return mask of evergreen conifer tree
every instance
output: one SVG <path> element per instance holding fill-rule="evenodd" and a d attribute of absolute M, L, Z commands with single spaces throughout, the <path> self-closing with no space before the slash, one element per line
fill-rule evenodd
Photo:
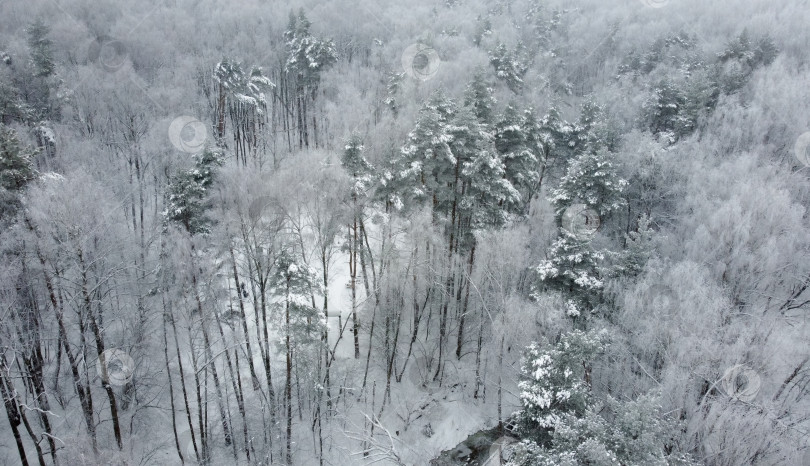
<path fill-rule="evenodd" d="M 15 131 L 9 128 L 4 125 L 0 124 L 0 187 L 10 191 L 20 191 L 30 181 L 36 178 L 37 174 L 33 166 L 33 158 L 37 152 L 36 150 L 23 146 L 19 140 Z"/>
<path fill-rule="evenodd" d="M 48 36 L 50 29 L 42 20 L 37 20 L 28 27 L 26 31 L 28 35 L 28 44 L 31 56 L 31 61 L 35 69 L 35 76 L 40 77 L 47 77 L 53 74 L 55 69 L 55 63 L 53 58 L 52 43 Z"/>

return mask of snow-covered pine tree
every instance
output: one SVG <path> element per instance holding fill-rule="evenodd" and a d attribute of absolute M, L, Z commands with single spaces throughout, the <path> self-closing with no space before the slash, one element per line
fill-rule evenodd
<path fill-rule="evenodd" d="M 309 147 L 311 138 L 318 146 L 317 122 L 316 118 L 310 115 L 309 107 L 314 105 L 319 87 L 322 73 L 336 63 L 338 57 L 335 45 L 332 40 L 315 38 L 310 32 L 311 24 L 301 9 L 297 16 L 291 12 L 288 27 L 284 34 L 286 54 L 284 70 L 291 78 L 294 88 L 293 102 L 286 102 L 287 106 L 295 111 L 296 124 L 299 148 Z"/>
<path fill-rule="evenodd" d="M 684 112 L 687 104 L 686 97 L 681 89 L 677 87 L 675 83 L 667 80 L 662 80 L 654 87 L 652 96 L 645 102 L 644 106 L 648 128 L 653 134 L 668 133 L 673 142 L 692 131 L 695 124 Z"/>
<path fill-rule="evenodd" d="M 473 160 L 481 151 L 486 151 L 487 137 L 485 127 L 479 123 L 471 107 L 462 107 L 455 112 L 446 129 L 450 137 L 449 142 L 451 165 L 447 174 L 446 182 L 440 183 L 435 208 L 443 218 L 448 219 L 447 228 L 451 242 L 455 235 L 457 244 L 466 243 L 472 227 L 472 217 L 475 213 L 473 194 L 466 189 L 471 183 L 470 175 L 475 175 L 466 169 Z"/>
<path fill-rule="evenodd" d="M 0 187 L 10 191 L 19 191 L 30 181 L 36 178 L 37 174 L 33 166 L 33 157 L 37 154 L 36 150 L 24 146 L 19 140 L 14 130 L 0 123 Z"/>
<path fill-rule="evenodd" d="M 536 268 L 538 283 L 537 291 L 548 289 L 561 292 L 566 301 L 566 313 L 576 321 L 583 322 L 599 302 L 603 283 L 599 266 L 609 252 L 594 250 L 589 238 L 561 228 L 561 234 L 553 244 L 545 259 Z M 558 187 L 552 191 L 551 202 L 560 221 L 567 210 L 576 205 L 593 210 L 602 220 L 626 204 L 623 193 L 627 182 L 619 177 L 611 162 L 612 154 L 605 148 L 606 144 L 597 134 L 584 129 L 580 137 L 580 154 L 570 161 L 566 173 L 561 179 Z M 581 119 L 583 128 L 599 128 L 590 117 Z M 594 114 L 590 112 L 585 116 Z"/>
<path fill-rule="evenodd" d="M 398 116 L 400 105 L 397 97 L 400 91 L 403 78 L 407 74 L 403 73 L 390 73 L 388 77 L 386 89 L 387 93 L 387 96 L 384 101 L 392 113 L 395 118 Z"/>
<path fill-rule="evenodd" d="M 522 201 L 522 197 L 509 179 L 504 161 L 496 152 L 490 149 L 479 150 L 465 168 L 464 175 L 469 181 L 469 188 L 463 202 L 462 209 L 466 208 L 466 204 L 473 205 L 470 225 L 474 230 L 501 227 L 507 222 L 509 213 L 519 211 Z"/>
<path fill-rule="evenodd" d="M 503 80 L 510 89 L 517 94 L 521 92 L 523 85 L 523 78 L 530 67 L 526 62 L 523 56 L 523 45 L 519 43 L 514 51 L 510 51 L 504 43 L 500 43 L 495 49 L 489 52 L 490 62 L 494 69 L 498 78 Z"/>
<path fill-rule="evenodd" d="M 448 266 L 441 312 L 439 361 L 447 328 L 448 296 L 456 296 L 457 306 L 461 306 L 459 289 L 454 291 L 456 277 L 463 276 L 456 260 L 457 255 L 468 254 L 470 267 L 474 260 L 474 230 L 500 226 L 506 222 L 508 211 L 516 209 L 521 197 L 506 177 L 503 161 L 495 149 L 489 128 L 476 117 L 473 101 L 469 105 L 459 108 L 441 92 L 436 92 L 424 103 L 416 123 L 394 164 L 384 175 L 384 193 L 395 203 L 401 202 L 408 209 L 418 205 L 429 205 L 432 211 L 434 224 L 442 227 L 447 241 Z"/>
<path fill-rule="evenodd" d="M 413 209 L 420 204 L 429 203 L 434 213 L 434 223 L 439 221 L 438 212 L 447 209 L 448 196 L 446 186 L 454 184 L 456 160 L 450 145 L 453 139 L 448 125 L 450 120 L 457 111 L 455 103 L 444 95 L 441 91 L 436 91 L 425 103 L 420 111 L 414 128 L 409 134 L 407 139 L 394 163 L 393 172 L 386 183 L 393 196 L 394 204 L 401 204 L 405 210 Z"/>
<path fill-rule="evenodd" d="M 265 122 L 265 117 L 267 109 L 267 95 L 276 85 L 265 76 L 262 69 L 254 66 L 246 73 L 240 62 L 225 58 L 214 67 L 214 80 L 218 84 L 219 90 L 217 105 L 217 120 L 218 138 L 224 138 L 226 114 L 231 124 L 235 147 L 234 151 L 237 159 L 246 164 L 246 158 L 247 152 L 255 152 L 258 148 L 260 131 Z"/>
<path fill-rule="evenodd" d="M 520 113 L 514 103 L 510 103 L 499 116 L 494 126 L 494 140 L 495 146 L 499 153 L 506 154 L 519 151 L 526 146 L 526 142 L 527 136 L 524 132 L 523 120 Z"/>
<path fill-rule="evenodd" d="M 473 100 L 469 101 L 469 106 L 459 108 L 441 92 L 436 92 L 430 97 L 421 110 L 415 126 L 411 133 L 386 181 L 386 187 L 407 205 L 429 202 L 436 222 L 444 222 L 448 236 L 457 234 L 462 226 L 467 237 L 472 229 L 504 224 L 506 211 L 514 210 L 519 201 L 519 195 L 507 177 L 504 162 L 495 149 L 489 128 L 477 119 Z"/>
<path fill-rule="evenodd" d="M 313 36 L 310 31 L 311 24 L 302 8 L 296 16 L 291 11 L 287 30 L 283 33 L 286 44 L 287 57 L 285 67 L 286 71 L 295 75 L 299 88 L 308 90 L 314 94 L 318 87 L 321 73 L 333 65 L 337 60 L 337 53 L 334 42 L 328 39 L 319 39 Z"/>
<path fill-rule="evenodd" d="M 625 205 L 625 200 L 623 194 L 627 181 L 620 178 L 612 163 L 613 155 L 606 149 L 602 148 L 594 151 L 587 149 L 570 161 L 565 174 L 560 181 L 559 186 L 552 191 L 551 201 L 557 215 L 561 216 L 567 208 L 575 204 L 582 204 L 598 213 L 602 218 L 616 211 Z"/>
<path fill-rule="evenodd" d="M 534 186 L 529 186 L 528 197 L 525 201 L 527 205 L 540 190 L 548 169 L 552 165 L 555 158 L 559 156 L 558 143 L 566 149 L 570 149 L 569 144 L 566 140 L 567 135 L 563 134 L 556 125 L 560 121 L 549 115 L 539 121 L 533 108 L 529 107 L 525 110 L 521 121 L 527 149 L 537 158 L 538 177 Z"/>
<path fill-rule="evenodd" d="M 459 250 L 468 250 L 473 239 L 472 231 L 501 226 L 505 224 L 509 212 L 517 210 L 521 197 L 507 178 L 503 160 L 494 147 L 492 137 L 486 126 L 479 122 L 472 107 L 464 107 L 457 112 L 452 122 L 450 132 L 452 136 L 451 150 L 459 163 L 452 203 L 444 213 L 455 219 L 458 238 Z"/>
<path fill-rule="evenodd" d="M 645 214 L 641 214 L 638 219 L 637 224 L 637 229 L 629 232 L 626 236 L 626 249 L 622 252 L 621 259 L 620 269 L 623 274 L 630 276 L 637 276 L 644 268 L 647 262 L 654 253 L 654 247 L 653 240 L 655 232 L 651 226 L 651 222 L 650 217 Z"/>
<path fill-rule="evenodd" d="M 30 109 L 21 98 L 19 90 L 2 74 L 0 74 L 0 124 L 10 124 L 12 120 L 23 121 L 30 118 L 32 113 Z"/>
<path fill-rule="evenodd" d="M 34 75 L 38 77 L 46 77 L 50 76 L 54 73 L 55 67 L 52 48 L 52 43 L 48 36 L 50 29 L 42 20 L 36 20 L 27 27 L 26 31 L 28 36 L 27 40 L 30 51 L 31 58 L 31 62 L 34 68 Z"/>
<path fill-rule="evenodd" d="M 489 126 L 481 123 L 474 113 L 475 109 L 471 105 L 464 107 L 454 116 L 450 132 L 453 137 L 450 147 L 461 166 L 456 166 L 456 176 L 454 198 L 450 212 L 451 224 L 454 224 L 450 237 L 451 251 L 459 255 L 467 255 L 465 272 L 459 267 L 453 273 L 460 277 L 472 275 L 475 257 L 476 243 L 475 232 L 504 226 L 508 220 L 510 212 L 518 210 L 521 201 L 520 195 L 506 176 L 506 168 L 502 157 L 496 150 Z M 468 299 L 461 299 L 463 288 L 469 294 L 470 281 L 462 279 L 456 293 L 456 307 L 459 315 L 456 356 L 461 357 L 464 340 L 464 327 Z M 451 245 L 455 238 L 456 246 Z"/>
<path fill-rule="evenodd" d="M 480 47 L 482 42 L 485 37 L 492 35 L 492 25 L 491 21 L 489 17 L 483 17 L 479 15 L 476 20 L 475 32 L 473 42 L 476 47 Z"/>
<path fill-rule="evenodd" d="M 278 316 L 279 326 L 288 340 L 280 344 L 286 347 L 290 344 L 294 347 L 319 341 L 325 316 L 313 305 L 312 296 L 321 294 L 318 274 L 303 263 L 294 250 L 289 248 L 282 250 L 275 262 L 274 271 L 270 278 L 270 292 L 278 298 L 277 306 L 281 312 Z"/>
<path fill-rule="evenodd" d="M 180 223 L 190 235 L 209 233 L 212 221 L 205 212 L 208 210 L 207 193 L 213 183 L 216 169 L 223 164 L 220 152 L 207 148 L 195 157 L 195 166 L 191 169 L 179 171 L 172 179 L 169 185 L 164 216 L 167 221 Z"/>
<path fill-rule="evenodd" d="M 285 351 L 286 373 L 284 397 L 286 428 L 286 439 L 285 458 L 288 465 L 294 464 L 292 457 L 292 422 L 294 408 L 292 402 L 293 357 L 297 357 L 299 362 L 303 363 L 305 346 L 319 342 L 325 326 L 325 315 L 314 306 L 314 296 L 320 293 L 317 274 L 296 257 L 294 250 L 284 249 L 276 260 L 274 270 L 269 280 L 270 293 L 276 297 L 274 317 L 283 339 L 279 344 Z"/>
<path fill-rule="evenodd" d="M 567 162 L 583 149 L 579 135 L 585 130 L 575 122 L 569 122 L 563 119 L 558 109 L 552 106 L 546 115 L 535 124 L 531 124 L 528 118 L 526 122 L 526 130 L 531 142 L 538 144 L 545 144 L 547 151 L 546 159 L 555 159 Z"/>
<path fill-rule="evenodd" d="M 550 347 L 544 347 L 536 343 L 529 346 L 526 351 L 521 368 L 521 379 L 519 385 L 522 408 L 518 415 L 519 427 L 522 435 L 531 439 L 541 445 L 547 446 L 551 439 L 550 434 L 565 413 L 571 413 L 579 416 L 583 415 L 590 404 L 591 395 L 590 378 L 590 364 L 605 348 L 608 338 L 606 333 L 592 331 L 588 332 L 575 330 L 561 336 L 558 342 Z"/>
<path fill-rule="evenodd" d="M 556 423 L 547 448 L 530 439 L 525 441 L 512 451 L 506 466 L 612 465 L 635 466 L 693 466 L 698 464 L 688 455 L 676 452 L 669 454 L 671 437 L 679 425 L 661 412 L 659 398 L 653 394 L 646 394 L 635 400 L 623 402 L 609 396 L 602 402 L 594 402 L 581 417 L 571 413 L 562 414 Z"/>
<path fill-rule="evenodd" d="M 532 27 L 534 34 L 533 41 L 538 51 L 548 51 L 557 44 L 553 41 L 558 37 L 554 37 L 560 28 L 563 16 L 566 11 L 562 11 L 555 9 L 549 12 L 545 10 L 546 4 L 541 0 L 530 0 L 529 7 L 526 16 L 526 20 Z"/>
<path fill-rule="evenodd" d="M 232 89 L 239 87 L 244 78 L 244 74 L 240 63 L 232 61 L 226 58 L 215 65 L 213 75 L 214 79 L 218 86 L 218 94 L 216 108 L 216 116 L 217 138 L 218 142 L 224 144 L 223 140 L 225 135 L 227 108 L 228 99 Z"/>
<path fill-rule="evenodd" d="M 14 218 L 21 206 L 20 194 L 24 189 L 26 185 L 38 176 L 33 164 L 33 157 L 37 154 L 37 150 L 23 145 L 18 139 L 15 131 L 0 123 L 0 230 L 4 227 L 7 220 Z"/>
<path fill-rule="evenodd" d="M 584 150 L 588 150 L 595 151 L 604 148 L 610 151 L 615 151 L 619 137 L 618 133 L 613 123 L 608 117 L 603 107 L 591 100 L 587 100 L 581 105 L 580 116 L 577 127 L 579 128 L 578 138 L 581 140 L 580 147 Z"/>
<path fill-rule="evenodd" d="M 490 125 L 494 124 L 496 100 L 494 96 L 494 83 L 487 81 L 485 69 L 477 69 L 465 91 L 464 100 L 464 105 L 472 108 L 475 115 L 479 122 L 483 124 Z"/>
<path fill-rule="evenodd" d="M 609 396 L 601 401 L 591 390 L 592 362 L 609 347 L 610 334 L 606 331 L 574 331 L 562 335 L 553 346 L 543 347 L 535 343 L 528 347 L 522 363 L 519 386 L 522 408 L 516 415 L 522 442 L 509 451 L 507 464 L 511 466 L 549 466 L 594 464 L 599 465 L 668 466 L 697 464 L 687 455 L 671 451 L 669 443 L 678 425 L 661 412 L 658 396 L 652 392 L 629 401 L 618 401 Z"/>
<path fill-rule="evenodd" d="M 358 255 L 362 256 L 359 264 L 365 269 L 365 251 L 364 243 L 366 232 L 364 221 L 364 210 L 366 198 L 374 180 L 374 170 L 363 154 L 364 149 L 361 137 L 356 133 L 351 135 L 346 144 L 341 160 L 341 165 L 350 176 L 351 184 L 350 191 L 352 214 L 348 229 L 346 246 L 349 256 L 351 299 L 351 305 L 353 325 L 352 331 L 355 339 L 355 357 L 360 358 L 359 329 L 360 325 L 357 310 L 357 295 Z"/>
<path fill-rule="evenodd" d="M 550 139 L 546 133 L 541 133 L 530 108 L 521 115 L 514 105 L 509 104 L 494 126 L 494 141 L 497 152 L 501 154 L 505 171 L 504 175 L 521 196 L 517 211 L 521 214 L 525 212 L 540 182 L 541 158 L 545 159 L 548 144 Z"/>
<path fill-rule="evenodd" d="M 603 252 L 594 250 L 589 240 L 561 229 L 561 236 L 554 241 L 547 254 L 547 259 L 542 260 L 535 269 L 538 282 L 535 286 L 535 297 L 539 293 L 547 290 L 560 292 L 565 300 L 565 314 L 578 323 L 584 323 L 588 318 L 592 310 L 599 302 L 604 283 L 601 276 L 600 265 L 607 255 Z"/>
<path fill-rule="evenodd" d="M 341 164 L 353 181 L 352 192 L 352 197 L 363 197 L 371 187 L 373 182 L 374 167 L 368 161 L 363 153 L 364 149 L 362 138 L 359 134 L 355 133 L 348 138 L 341 160 Z"/>
<path fill-rule="evenodd" d="M 725 50 L 717 56 L 724 69 L 722 80 L 723 91 L 730 94 L 740 89 L 748 80 L 753 72 L 759 67 L 769 65 L 775 59 L 779 52 L 772 38 L 768 34 L 753 40 L 747 30 L 743 30 L 738 37 L 728 43 Z"/>

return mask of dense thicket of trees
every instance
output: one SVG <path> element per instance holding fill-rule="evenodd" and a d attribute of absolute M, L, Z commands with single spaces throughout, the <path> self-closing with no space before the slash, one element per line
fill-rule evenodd
<path fill-rule="evenodd" d="M 425 464 L 473 432 L 492 427 L 518 439 L 498 453 L 510 465 L 799 465 L 810 460 L 810 289 L 810 167 L 805 165 L 810 95 L 807 84 L 810 11 L 799 1 L 768 2 L 491 0 L 421 0 L 385 5 L 370 2 L 158 1 L 11 1 L 0 8 L 0 464 Z"/>

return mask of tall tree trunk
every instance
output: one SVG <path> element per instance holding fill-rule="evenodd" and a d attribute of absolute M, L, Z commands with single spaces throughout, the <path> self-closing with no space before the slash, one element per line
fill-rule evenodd
<path fill-rule="evenodd" d="M 433 378 L 434 381 L 439 380 L 442 373 L 442 369 L 445 337 L 446 337 L 448 324 L 448 310 L 449 302 L 453 293 L 455 277 L 453 262 L 452 248 L 448 258 L 449 262 L 447 268 L 447 276 L 442 295 L 442 302 L 440 311 L 439 340 L 439 352 L 436 371 Z"/>
<path fill-rule="evenodd" d="M 87 274 L 82 250 L 80 248 L 77 253 L 81 270 L 81 287 L 85 310 L 89 318 L 90 328 L 94 338 L 98 360 L 102 370 L 102 386 L 108 396 L 114 434 L 119 451 L 123 449 L 116 397 L 109 382 L 109 378 L 105 352 L 105 347 L 96 316 L 96 314 L 93 310 L 91 297 L 88 289 Z"/>
<path fill-rule="evenodd" d="M 285 320 L 286 326 L 285 333 L 286 355 L 286 373 L 285 392 L 286 414 L 286 443 L 285 458 L 288 466 L 292 466 L 292 455 L 291 451 L 292 435 L 292 409 L 291 396 L 292 388 L 291 384 L 292 374 L 292 353 L 290 329 L 289 282 L 288 278 L 287 287 L 287 300 L 285 308 Z"/>
<path fill-rule="evenodd" d="M 449 302 L 454 293 L 455 273 L 454 248 L 457 236 L 461 234 L 457 230 L 457 224 L 460 216 L 457 212 L 458 200 L 458 184 L 460 177 L 460 172 L 461 158 L 457 157 L 454 174 L 454 181 L 452 187 L 454 195 L 451 211 L 451 220 L 449 228 L 448 256 L 447 273 L 444 292 L 442 298 L 440 317 L 439 354 L 437 368 L 433 381 L 439 380 L 442 370 L 443 361 L 444 343 L 447 331 L 448 309 Z"/>
<path fill-rule="evenodd" d="M 479 326 L 477 340 L 476 362 L 475 377 L 475 382 L 474 399 L 478 399 L 480 389 L 482 384 L 481 369 L 481 356 L 483 344 L 483 334 L 485 314 L 485 310 L 483 304 L 482 304 L 479 316 Z"/>
<path fill-rule="evenodd" d="M 383 398 L 383 406 L 387 398 L 390 402 L 391 394 L 391 380 L 392 376 L 395 372 L 395 363 L 397 355 L 398 342 L 401 326 L 401 311 L 404 307 L 404 301 L 396 304 L 395 308 L 400 310 L 395 312 L 393 341 L 391 345 L 390 358 L 389 356 L 386 378 L 387 377 L 385 394 Z"/>
<path fill-rule="evenodd" d="M 413 286 L 412 300 L 413 316 L 411 336 L 408 345 L 408 351 L 401 371 L 397 377 L 397 382 L 401 381 L 412 354 L 413 347 L 417 339 L 423 313 L 429 303 L 432 287 L 428 286 L 425 291 L 425 298 L 424 303 L 420 306 L 418 299 L 417 271 L 416 262 L 418 259 L 418 245 L 413 255 L 413 259 L 414 263 L 412 276 Z"/>
<path fill-rule="evenodd" d="M 502 404 L 503 398 L 502 394 L 503 390 L 503 366 L 504 352 L 505 334 L 502 333 L 500 343 L 498 358 L 498 378 L 497 401 L 497 406 L 498 428 L 502 433 L 503 430 L 503 421 Z M 505 309 L 501 309 L 502 332 L 505 330 Z"/>
<path fill-rule="evenodd" d="M 232 441 L 232 436 L 227 416 L 224 405 L 224 399 L 218 373 L 211 348 L 211 344 L 208 331 L 208 322 L 206 318 L 198 288 L 196 276 L 196 266 L 192 263 L 194 270 L 192 273 L 192 285 L 195 295 L 195 299 L 197 310 L 200 316 L 202 334 L 205 347 L 205 351 L 209 362 L 206 366 L 210 368 L 217 395 L 217 405 L 219 410 L 224 436 L 225 444 L 230 446 Z M 192 246 L 192 255 L 194 249 Z"/>
<path fill-rule="evenodd" d="M 34 445 L 38 461 L 41 466 L 46 466 L 46 464 L 42 449 L 39 443 L 40 438 L 34 431 L 30 424 L 24 411 L 20 411 L 21 420 L 31 440 Z M 21 401 L 18 398 L 14 401 L 19 405 L 21 405 Z"/>
<path fill-rule="evenodd" d="M 302 115 L 301 120 L 303 124 L 303 134 L 304 144 L 306 148 L 309 148 L 309 135 L 308 128 L 307 105 L 307 99 L 306 92 L 304 92 L 301 98 L 302 106 Z"/>
<path fill-rule="evenodd" d="M 45 431 L 51 457 L 55 466 L 59 464 L 56 449 L 56 444 L 48 414 L 50 406 L 44 379 L 44 358 L 42 350 L 42 336 L 41 332 L 42 316 L 41 310 L 33 293 L 28 291 L 26 298 L 32 305 L 26 318 L 26 326 L 30 328 L 25 335 L 21 332 L 19 336 L 21 345 L 30 349 L 23 356 L 24 365 L 31 382 L 31 392 L 35 399 L 38 409 L 38 417 Z M 26 261 L 22 261 L 23 275 L 29 283 L 32 278 L 29 274 L 29 270 Z M 57 357 L 57 371 L 58 373 L 59 362 Z M 61 352 L 61 345 L 58 350 Z"/>
<path fill-rule="evenodd" d="M 263 265 L 261 255 L 263 254 L 257 238 L 251 238 L 243 225 L 242 235 L 248 258 L 249 275 L 251 288 L 253 296 L 254 323 L 260 356 L 262 360 L 268 390 L 267 395 L 271 419 L 271 428 L 264 430 L 265 439 L 268 444 L 272 456 L 273 430 L 276 426 L 277 420 L 275 391 L 273 385 L 271 367 L 266 295 L 267 289 L 267 277 Z"/>
<path fill-rule="evenodd" d="M 6 374 L 7 370 L 5 357 L 0 353 L 0 362 L 2 362 L 2 367 L 0 367 L 0 395 L 3 399 L 8 421 L 16 444 L 21 462 L 23 466 L 29 466 L 24 445 L 18 427 L 21 423 L 21 416 L 15 399 L 12 395 L 14 388 L 7 379 Z"/>
<path fill-rule="evenodd" d="M 202 442 L 203 430 L 198 431 L 200 442 L 199 446 L 194 431 L 194 423 L 192 417 L 192 412 L 189 400 L 187 387 L 185 379 L 184 370 L 180 349 L 179 340 L 176 323 L 172 310 L 169 308 L 168 316 L 173 332 L 176 356 L 178 361 L 178 366 L 185 411 L 193 447 L 197 461 L 202 461 L 203 457 L 203 447 Z M 197 391 L 198 399 L 198 407 L 201 412 L 201 406 L 199 406 L 199 391 Z M 195 369 L 195 380 L 197 380 L 196 371 Z M 196 386 L 199 387 L 199 382 Z"/>
<path fill-rule="evenodd" d="M 242 327 L 245 338 L 245 343 L 249 368 L 253 390 L 257 391 L 260 387 L 253 360 L 253 354 L 250 341 L 250 336 L 248 328 L 243 296 L 244 288 L 244 283 L 240 281 L 233 247 L 229 247 L 230 257 L 231 257 L 232 269 L 236 290 L 238 297 L 238 302 Z"/>
<path fill-rule="evenodd" d="M 250 456 L 250 452 L 248 447 L 249 443 L 245 407 L 243 399 L 243 394 L 241 388 L 241 380 L 239 374 L 239 366 L 234 370 L 229 351 L 226 346 L 224 350 L 224 354 L 232 386 L 243 425 L 243 430 L 245 445 L 244 444 L 246 456 L 249 460 Z M 221 340 L 225 345 L 225 336 L 221 320 L 215 312 L 215 319 Z M 238 463 L 238 457 L 236 454 L 236 442 L 234 441 L 234 458 Z M 235 354 L 238 351 L 234 349 Z"/>
<path fill-rule="evenodd" d="M 226 93 L 224 85 L 221 82 L 219 85 L 219 91 L 217 103 L 217 139 L 222 140 L 225 135 L 225 122 L 226 100 Z"/>
<path fill-rule="evenodd" d="M 70 349 L 61 303 L 61 298 L 57 299 L 56 290 L 50 276 L 47 272 L 45 259 L 37 245 L 36 253 L 42 267 L 44 280 L 50 301 L 55 313 L 59 335 L 59 340 L 61 343 L 69 363 L 74 384 L 75 389 L 81 405 L 86 427 L 90 436 L 93 450 L 96 455 L 98 453 L 97 446 L 96 430 L 93 415 L 93 410 L 92 395 L 89 389 L 82 381 L 77 358 Z M 30 231 L 34 231 L 33 227 L 26 217 L 26 223 Z"/>
<path fill-rule="evenodd" d="M 361 393 L 364 392 L 367 385 L 367 381 L 370 363 L 370 358 L 372 350 L 374 334 L 375 326 L 376 316 L 378 305 L 375 303 L 373 308 L 370 327 L 369 338 L 366 361 L 362 386 Z"/>
<path fill-rule="evenodd" d="M 460 360 L 461 358 L 464 334 L 464 328 L 467 309 L 469 299 L 470 283 L 472 275 L 474 261 L 475 249 L 476 245 L 473 243 L 470 253 L 466 278 L 467 279 L 462 281 L 466 290 L 464 300 L 459 319 L 459 323 L 456 353 L 457 359 Z"/>
<path fill-rule="evenodd" d="M 354 345 L 354 349 L 355 359 L 359 359 L 360 355 L 359 340 L 359 322 L 357 310 L 356 285 L 357 270 L 358 238 L 357 223 L 356 217 L 352 226 L 351 225 L 350 240 L 351 245 L 350 250 L 350 266 L 351 288 L 352 310 Z"/>
<path fill-rule="evenodd" d="M 203 396 L 203 389 L 200 378 L 200 371 L 205 368 L 199 368 L 198 359 L 194 350 L 193 338 L 191 336 L 191 328 L 189 328 L 189 347 L 191 350 L 192 364 L 195 386 L 194 385 L 197 404 L 197 421 L 199 432 L 200 446 L 197 452 L 197 461 L 206 466 L 209 462 L 209 453 L 207 422 L 207 390 L 205 391 L 206 399 L 204 403 Z"/>
<path fill-rule="evenodd" d="M 166 373 L 168 381 L 170 407 L 172 415 L 172 432 L 174 437 L 176 450 L 182 464 L 185 464 L 185 461 L 180 444 L 176 416 L 177 411 L 175 407 L 174 394 L 174 389 L 169 356 L 167 329 L 167 322 L 170 318 L 167 311 L 165 292 L 162 294 L 163 314 L 162 325 L 164 349 L 164 361 L 167 372 Z M 161 279 L 166 280 L 163 276 Z"/>
<path fill-rule="evenodd" d="M 367 297 L 374 296 L 377 304 L 379 304 L 378 275 L 382 277 L 384 271 L 382 268 L 383 261 L 381 259 L 379 275 L 375 269 L 373 256 L 364 224 L 362 214 L 358 214 L 358 222 L 360 234 L 360 255 L 361 273 L 363 280 L 365 292 Z M 371 287 L 369 284 L 366 262 L 366 256 L 367 254 L 370 264 L 369 268 L 372 273 L 372 278 Z M 383 238 L 382 248 L 384 252 L 385 242 L 385 238 Z"/>

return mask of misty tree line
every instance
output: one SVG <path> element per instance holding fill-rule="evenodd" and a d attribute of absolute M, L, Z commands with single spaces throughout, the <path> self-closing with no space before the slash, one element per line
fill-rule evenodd
<path fill-rule="evenodd" d="M 306 10 L 292 9 L 287 23 L 227 18 L 193 43 L 177 39 L 174 61 L 144 53 L 130 36 L 122 64 L 77 55 L 54 44 L 57 20 L 26 20 L 25 39 L 0 54 L 0 182 L 3 264 L 0 387 L 12 440 L 5 458 L 27 464 L 163 463 L 332 464 L 415 461 L 402 436 L 432 437 L 431 429 L 414 430 L 440 401 L 409 398 L 412 386 L 433 394 L 462 393 L 471 409 L 490 410 L 497 425 L 522 439 L 506 453 L 507 464 L 799 464 L 807 434 L 806 291 L 810 278 L 807 262 L 807 174 L 784 160 L 794 137 L 783 123 L 762 123 L 756 95 L 774 80 L 801 96 L 801 81 L 772 37 L 739 29 L 718 48 L 681 29 L 615 50 L 600 47 L 583 59 L 575 31 L 579 11 L 554 8 L 538 1 L 471 4 L 447 1 L 429 5 L 433 31 L 413 40 L 438 50 L 449 75 L 420 82 L 399 67 L 397 35 L 326 23 L 309 21 Z M 165 125 L 184 107 L 200 118 L 208 138 L 192 151 L 171 147 Z M 599 231 L 570 231 L 570 213 L 583 208 L 598 219 Z M 744 366 L 762 385 L 729 385 L 727 369 Z M 90 34 L 100 38 L 98 18 L 78 10 Z M 603 31 L 615 43 L 623 25 L 608 24 Z M 329 295 L 347 281 L 345 301 Z"/>

